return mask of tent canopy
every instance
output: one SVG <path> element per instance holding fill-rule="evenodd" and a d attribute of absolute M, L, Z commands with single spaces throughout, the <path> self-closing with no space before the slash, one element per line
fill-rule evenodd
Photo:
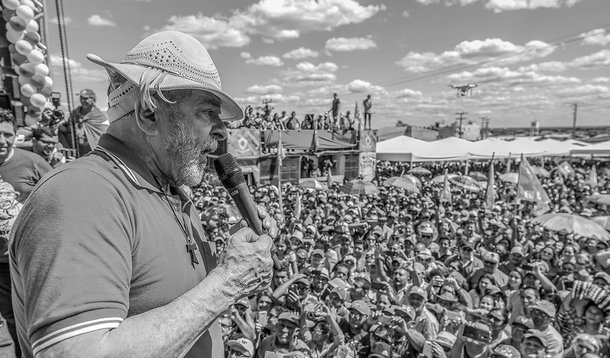
<path fill-rule="evenodd" d="M 451 137 L 431 142 L 423 141 L 403 135 L 377 143 L 377 160 L 424 162 L 429 161 L 454 161 L 472 159 L 489 160 L 492 156 L 496 158 L 525 157 L 550 156 L 568 156 L 572 154 L 599 154 L 610 155 L 610 141 L 591 145 L 575 140 L 567 140 L 563 141 L 533 137 L 520 137 L 508 140 L 496 138 L 488 138 L 484 140 L 473 142 L 455 137 Z"/>

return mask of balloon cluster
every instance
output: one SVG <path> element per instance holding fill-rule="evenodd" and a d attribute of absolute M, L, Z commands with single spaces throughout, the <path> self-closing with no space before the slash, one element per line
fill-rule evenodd
<path fill-rule="evenodd" d="M 52 91 L 53 81 L 49 75 L 50 71 L 45 62 L 45 53 L 46 47 L 42 44 L 37 20 L 42 14 L 42 4 L 36 0 L 2 0 L 3 9 L 2 16 L 6 23 L 6 38 L 11 44 L 9 48 L 15 69 L 19 75 L 18 81 L 22 95 L 21 99 L 24 106 L 31 110 L 44 107 Z"/>

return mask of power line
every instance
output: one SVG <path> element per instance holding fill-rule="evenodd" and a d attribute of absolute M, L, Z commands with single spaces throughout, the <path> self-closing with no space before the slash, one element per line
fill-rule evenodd
<path fill-rule="evenodd" d="M 523 55 L 524 54 L 535 51 L 531 49 L 527 49 L 518 53 L 510 54 L 504 56 L 500 56 L 470 64 L 460 65 L 429 71 L 426 73 L 411 77 L 380 83 L 379 86 L 390 87 L 406 83 L 450 73 L 475 67 Z M 549 42 L 550 45 L 556 47 L 581 40 L 591 36 L 582 36 L 583 33 L 598 29 L 610 28 L 610 24 L 603 25 L 593 28 L 568 35 L 563 36 Z"/>

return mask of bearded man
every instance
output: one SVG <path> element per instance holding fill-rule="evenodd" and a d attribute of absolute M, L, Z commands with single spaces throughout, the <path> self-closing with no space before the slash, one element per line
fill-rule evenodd
<path fill-rule="evenodd" d="M 207 50 L 192 36 L 170 31 L 153 34 L 135 46 L 121 63 L 109 63 L 94 55 L 87 55 L 91 61 L 104 67 L 110 75 L 108 116 L 111 124 L 92 153 L 59 168 L 44 178 L 34 190 L 15 223 L 10 249 L 13 298 L 19 338 L 26 358 L 65 357 L 223 357 L 224 349 L 217 318 L 239 299 L 254 294 L 270 285 L 272 267 L 271 246 L 278 229 L 274 221 L 260 208 L 259 214 L 269 235 L 257 235 L 248 228 L 242 228 L 227 240 L 222 257 L 217 261 L 213 249 L 205 239 L 199 216 L 182 186 L 197 186 L 204 176 L 207 157 L 227 135 L 223 120 L 240 120 L 244 113 L 234 100 L 222 91 L 218 72 Z"/>

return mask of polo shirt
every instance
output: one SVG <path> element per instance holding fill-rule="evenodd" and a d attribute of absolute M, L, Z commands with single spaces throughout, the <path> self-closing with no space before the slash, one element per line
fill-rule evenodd
<path fill-rule="evenodd" d="M 19 339 L 25 358 L 31 358 L 46 347 L 87 332 L 118 327 L 124 319 L 166 305 L 194 287 L 216 266 L 215 254 L 210 244 L 203 242 L 204 232 L 193 205 L 179 188 L 165 195 L 142 160 L 115 138 L 105 133 L 95 151 L 57 169 L 43 179 L 32 192 L 14 226 L 10 247 L 11 271 L 13 283 L 13 302 Z M 195 344 L 186 357 L 223 357 L 223 345 L 218 324 L 214 322 Z M 198 250 L 192 250 L 199 263 L 195 263 L 187 249 L 187 235 Z"/>
<path fill-rule="evenodd" d="M 32 190 L 42 177 L 53 169 L 45 159 L 34 153 L 18 148 L 14 148 L 14 154 L 7 160 L 0 165 L 0 177 L 5 181 L 11 184 L 16 191 L 19 192 L 18 201 L 24 203 Z"/>

